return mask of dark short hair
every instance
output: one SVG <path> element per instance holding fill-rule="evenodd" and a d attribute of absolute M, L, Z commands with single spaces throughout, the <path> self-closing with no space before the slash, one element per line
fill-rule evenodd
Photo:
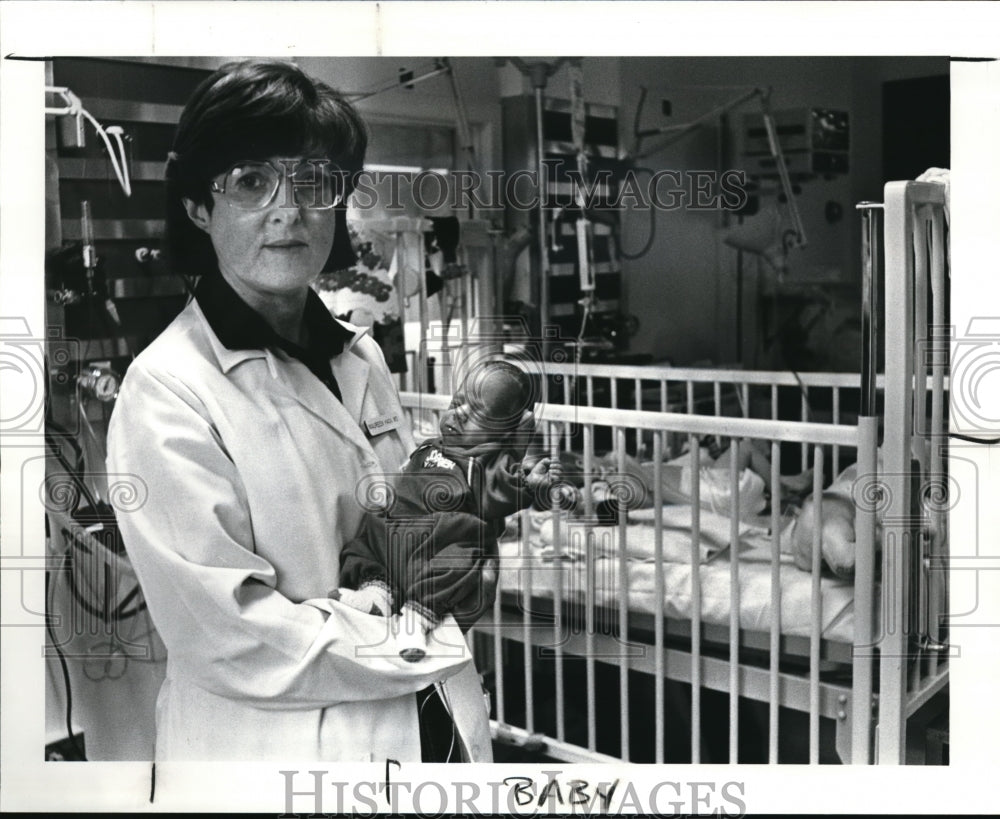
<path fill-rule="evenodd" d="M 211 180 L 240 160 L 265 159 L 276 156 L 326 158 L 339 170 L 348 195 L 353 188 L 353 181 L 362 168 L 368 139 L 367 130 L 357 111 L 342 95 L 323 82 L 313 79 L 293 64 L 278 61 L 256 60 L 225 64 L 196 87 L 181 115 L 166 170 L 166 250 L 172 269 L 186 276 L 218 273 L 218 263 L 209 237 L 191 223 L 181 200 L 187 198 L 212 210 Z M 356 262 L 346 224 L 346 204 L 336 205 L 336 230 L 333 246 L 324 271 L 346 268 Z"/>

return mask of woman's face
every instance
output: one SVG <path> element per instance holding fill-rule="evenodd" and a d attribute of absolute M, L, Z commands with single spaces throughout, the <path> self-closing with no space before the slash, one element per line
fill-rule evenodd
<path fill-rule="evenodd" d="M 210 236 L 222 275 L 241 295 L 258 297 L 301 291 L 320 273 L 330 254 L 335 234 L 335 210 L 293 205 L 291 193 L 287 188 L 293 183 L 284 174 L 276 194 L 267 206 L 254 210 L 245 210 L 231 205 L 224 194 L 212 191 L 213 207 L 211 211 L 186 199 L 185 205 L 193 222 Z M 270 158 L 276 168 L 293 167 L 302 158 Z"/>

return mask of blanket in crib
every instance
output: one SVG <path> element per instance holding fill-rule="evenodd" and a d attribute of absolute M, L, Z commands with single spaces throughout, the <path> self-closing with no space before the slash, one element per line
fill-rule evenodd
<path fill-rule="evenodd" d="M 631 611 L 657 614 L 657 573 L 655 529 L 644 523 L 630 523 L 625 529 L 626 585 L 621 585 L 621 533 L 618 526 L 590 526 L 563 516 L 559 522 L 559 544 L 552 543 L 554 528 L 550 513 L 530 513 L 531 525 L 519 540 L 501 542 L 500 589 L 524 590 L 530 585 L 532 595 L 553 597 L 555 585 L 560 582 L 564 600 L 584 601 L 590 581 L 596 606 L 616 606 L 624 593 Z M 740 628 L 769 632 L 774 615 L 779 615 L 781 634 L 809 637 L 814 617 L 819 617 L 824 639 L 850 643 L 853 638 L 853 586 L 849 581 L 822 576 L 820 584 L 820 612 L 813 611 L 811 575 L 795 567 L 790 550 L 789 525 L 781 537 L 780 582 L 780 605 L 771 598 L 771 537 L 764 526 L 740 521 L 738 555 L 738 602 Z M 701 591 L 701 622 L 729 626 L 731 606 L 730 519 L 701 509 L 697 577 Z M 662 531 L 663 615 L 677 619 L 692 620 L 691 508 L 686 506 L 664 506 Z M 586 556 L 589 550 L 593 568 L 589 579 Z"/>

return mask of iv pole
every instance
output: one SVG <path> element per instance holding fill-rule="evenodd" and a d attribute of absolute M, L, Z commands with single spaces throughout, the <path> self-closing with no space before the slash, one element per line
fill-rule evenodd
<path fill-rule="evenodd" d="M 548 360 L 548 335 L 546 331 L 549 324 L 549 273 L 550 265 L 547 242 L 547 223 L 545 209 L 547 197 L 546 168 L 544 162 L 544 141 L 543 124 L 544 92 L 549 80 L 565 63 L 573 61 L 579 62 L 579 58 L 558 58 L 554 63 L 542 62 L 528 63 L 519 58 L 505 58 L 526 77 L 531 80 L 534 89 L 536 126 L 536 163 L 538 194 L 538 242 L 540 258 L 539 314 L 542 354 L 543 360 Z"/>

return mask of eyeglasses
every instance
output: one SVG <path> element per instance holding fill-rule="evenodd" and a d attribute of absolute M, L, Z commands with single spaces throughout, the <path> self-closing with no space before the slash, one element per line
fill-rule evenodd
<path fill-rule="evenodd" d="M 271 205 L 281 185 L 282 179 L 288 180 L 283 206 L 327 210 L 344 202 L 344 173 L 334 166 L 327 160 L 303 160 L 294 162 L 282 162 L 283 167 L 279 169 L 269 161 L 244 161 L 235 164 L 211 183 L 211 190 L 222 195 L 230 206 L 244 210 L 262 209 Z"/>

